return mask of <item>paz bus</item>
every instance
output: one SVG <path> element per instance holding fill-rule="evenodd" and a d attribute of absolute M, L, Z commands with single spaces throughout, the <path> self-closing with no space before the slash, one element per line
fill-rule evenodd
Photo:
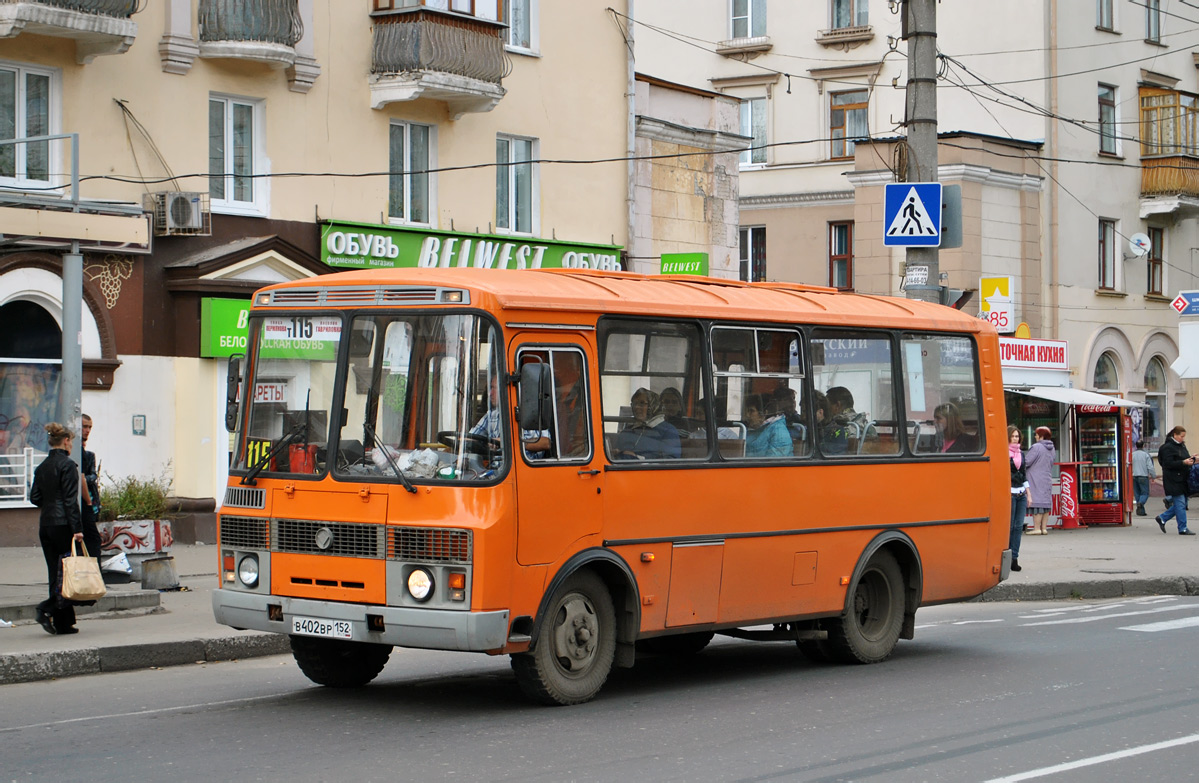
<path fill-rule="evenodd" d="M 227 425 L 238 434 L 219 518 L 220 587 L 212 597 L 217 621 L 235 627 L 287 634 L 298 666 L 312 681 L 329 686 L 363 686 L 381 671 L 395 646 L 508 655 L 521 691 L 548 705 L 581 703 L 596 696 L 614 667 L 631 667 L 638 654 L 694 655 L 718 633 L 745 639 L 793 641 L 812 660 L 874 663 L 889 658 L 899 639 L 913 639 L 917 608 L 976 597 L 1008 576 L 1009 478 L 997 336 L 990 324 L 941 305 L 811 286 L 593 271 L 425 268 L 348 272 L 268 286 L 252 298 L 247 355 L 231 359 Z"/>

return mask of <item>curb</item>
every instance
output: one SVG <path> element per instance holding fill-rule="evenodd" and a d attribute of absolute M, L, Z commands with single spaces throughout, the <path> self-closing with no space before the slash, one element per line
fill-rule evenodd
<path fill-rule="evenodd" d="M 0 685 L 62 678 L 77 675 L 124 671 L 145 668 L 222 661 L 290 653 L 289 639 L 285 634 L 255 633 L 236 636 L 49 652 L 0 655 Z"/>
<path fill-rule="evenodd" d="M 972 600 L 976 601 L 1027 601 L 1112 598 L 1160 595 L 1192 596 L 1199 595 L 1199 578 L 1176 576 L 1133 579 L 1022 584 L 1004 582 Z"/>
<path fill-rule="evenodd" d="M 105 596 L 96 601 L 95 605 L 76 607 L 76 614 L 81 616 L 113 611 L 120 611 L 149 608 L 158 608 L 161 604 L 161 597 L 158 590 L 128 590 L 114 591 L 110 590 Z M 39 597 L 0 602 L 0 618 L 10 622 L 35 620 L 37 602 L 45 598 L 44 590 Z"/>

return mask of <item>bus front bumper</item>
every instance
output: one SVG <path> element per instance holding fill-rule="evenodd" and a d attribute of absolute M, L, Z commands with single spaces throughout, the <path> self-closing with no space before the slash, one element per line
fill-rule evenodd
<path fill-rule="evenodd" d="M 500 650 L 506 644 L 509 611 L 475 612 L 352 604 L 246 593 L 220 588 L 212 592 L 213 611 L 217 622 L 239 629 L 250 629 L 291 635 L 293 618 L 313 619 L 330 622 L 345 621 L 351 626 L 349 640 L 405 647 L 479 652 Z M 368 615 L 382 617 L 384 631 L 368 630 Z M 282 620 L 269 620 L 268 607 L 272 605 L 282 607 Z"/>

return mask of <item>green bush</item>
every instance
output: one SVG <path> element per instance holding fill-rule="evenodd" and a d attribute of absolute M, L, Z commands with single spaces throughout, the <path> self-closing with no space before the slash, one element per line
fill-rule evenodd
<path fill-rule="evenodd" d="M 132 476 L 117 480 L 107 474 L 100 488 L 101 508 L 99 517 L 100 521 L 147 519 L 163 519 L 169 517 L 171 480 L 165 471 L 160 477 L 144 479 Z"/>

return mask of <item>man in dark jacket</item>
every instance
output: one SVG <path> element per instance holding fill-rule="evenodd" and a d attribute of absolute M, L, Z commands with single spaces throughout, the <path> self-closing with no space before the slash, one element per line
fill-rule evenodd
<path fill-rule="evenodd" d="M 1186 429 L 1180 426 L 1175 426 L 1159 449 L 1158 460 L 1162 470 L 1164 492 L 1170 502 L 1170 507 L 1162 514 L 1156 517 L 1156 521 L 1163 534 L 1166 532 L 1166 522 L 1174 517 L 1180 535 L 1196 535 L 1193 531 L 1188 530 L 1186 514 L 1187 494 L 1187 476 L 1190 468 L 1197 461 L 1188 452 L 1185 443 Z"/>

